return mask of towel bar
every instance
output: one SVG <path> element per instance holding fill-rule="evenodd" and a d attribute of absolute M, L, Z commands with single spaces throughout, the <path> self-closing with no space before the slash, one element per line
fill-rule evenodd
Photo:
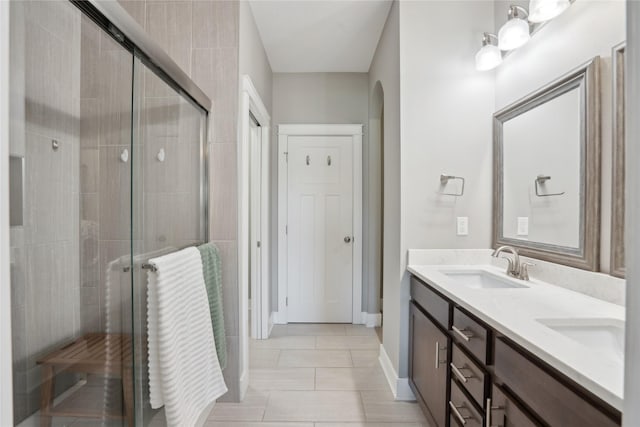
<path fill-rule="evenodd" d="M 142 269 L 149 270 L 153 272 L 155 272 L 157 271 L 157 267 L 154 264 L 150 263 L 143 263 L 141 266 Z"/>

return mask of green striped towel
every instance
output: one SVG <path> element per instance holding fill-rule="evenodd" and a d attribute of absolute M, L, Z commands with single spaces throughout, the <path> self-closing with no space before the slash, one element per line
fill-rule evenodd
<path fill-rule="evenodd" d="M 226 340 L 223 310 L 222 281 L 221 261 L 220 259 L 219 250 L 215 244 L 211 243 L 207 243 L 198 247 L 201 256 L 205 283 L 207 292 L 215 343 L 216 350 L 221 369 L 225 369 L 227 360 Z"/>

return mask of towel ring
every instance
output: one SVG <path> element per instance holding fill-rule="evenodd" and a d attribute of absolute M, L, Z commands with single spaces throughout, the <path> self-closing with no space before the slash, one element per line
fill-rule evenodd
<path fill-rule="evenodd" d="M 551 180 L 551 176 L 540 175 L 539 174 L 535 180 L 535 192 L 537 197 L 545 197 L 560 196 L 565 194 L 565 192 L 555 193 L 546 194 L 540 193 L 539 189 L 539 185 L 547 183 L 545 182 Z"/>
<path fill-rule="evenodd" d="M 443 188 L 452 180 L 460 180 L 462 184 L 461 188 L 459 193 L 450 193 L 439 191 L 438 194 L 442 195 L 459 197 L 464 195 L 465 185 L 465 178 L 451 175 L 441 174 L 440 177 L 440 183 Z"/>

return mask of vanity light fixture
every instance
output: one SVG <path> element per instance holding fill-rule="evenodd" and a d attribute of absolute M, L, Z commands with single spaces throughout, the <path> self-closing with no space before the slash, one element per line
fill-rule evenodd
<path fill-rule="evenodd" d="M 529 7 L 529 21 L 533 23 L 541 23 L 552 19 L 558 16 L 568 9 L 571 4 L 570 0 L 530 0 Z"/>
<path fill-rule="evenodd" d="M 477 52 L 475 57 L 476 67 L 477 71 L 483 71 L 490 70 L 501 64 L 502 60 L 502 51 L 497 47 L 498 37 L 494 34 L 485 32 L 483 36 L 481 49 Z"/>
<path fill-rule="evenodd" d="M 528 13 L 525 9 L 519 6 L 511 5 L 508 14 L 508 20 L 500 29 L 498 35 L 498 46 L 500 50 L 507 51 L 519 48 L 527 42 L 530 38 L 530 31 L 529 22 L 527 21 Z"/>

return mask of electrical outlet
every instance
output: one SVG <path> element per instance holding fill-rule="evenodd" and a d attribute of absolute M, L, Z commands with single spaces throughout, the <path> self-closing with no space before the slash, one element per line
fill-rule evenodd
<path fill-rule="evenodd" d="M 469 231 L 468 228 L 468 217 L 457 217 L 457 235 L 460 236 L 464 236 L 468 235 Z"/>
<path fill-rule="evenodd" d="M 517 235 L 520 236 L 528 236 L 529 232 L 529 218 L 527 217 L 517 217 Z"/>

